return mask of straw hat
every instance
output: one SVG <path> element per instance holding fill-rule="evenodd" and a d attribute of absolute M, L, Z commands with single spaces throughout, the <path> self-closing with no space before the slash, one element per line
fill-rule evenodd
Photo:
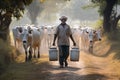
<path fill-rule="evenodd" d="M 59 18 L 59 20 L 67 20 L 67 17 L 65 16 L 61 16 L 63 17 Z"/>

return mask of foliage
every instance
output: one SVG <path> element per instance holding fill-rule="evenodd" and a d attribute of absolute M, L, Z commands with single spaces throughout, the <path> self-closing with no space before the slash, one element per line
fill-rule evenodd
<path fill-rule="evenodd" d="M 10 23 L 12 22 L 12 17 L 16 17 L 14 18 L 20 19 L 20 18 L 24 12 L 25 6 L 29 5 L 32 1 L 33 0 L 0 0 L 0 38 L 6 41 L 8 40 L 9 30 Z"/>
<path fill-rule="evenodd" d="M 99 11 L 100 15 L 100 16 L 104 16 L 103 15 L 106 5 L 106 1 L 110 1 L 108 0 L 92 0 L 90 1 L 94 4 L 91 5 L 96 5 L 96 7 L 99 7 L 98 13 Z M 116 6 L 116 5 L 120 5 L 120 0 L 117 0 L 116 4 L 114 4 L 114 10 Z"/>
<path fill-rule="evenodd" d="M 99 4 L 97 3 L 101 4 L 97 6 L 99 6 L 99 11 L 97 12 L 99 12 L 102 17 L 103 15 L 103 27 L 105 32 L 110 32 L 114 30 L 114 32 L 117 28 L 117 25 L 120 18 L 120 14 L 117 13 L 117 8 L 118 10 L 117 5 L 120 5 L 120 0 L 92 0 L 90 1 L 94 3 L 95 4 Z"/>
<path fill-rule="evenodd" d="M 103 21 L 104 20 L 101 19 L 97 20 L 94 24 L 94 28 L 98 29 L 98 28 L 102 27 Z"/>
<path fill-rule="evenodd" d="M 18 19 L 21 17 L 23 12 L 24 12 L 25 6 L 30 4 L 32 1 L 33 0 L 0 0 L 0 16 L 1 16 L 5 17 L 2 15 L 6 15 L 5 14 L 8 15 L 12 16 L 11 15 L 13 16 L 11 17 L 16 17 Z M 6 13 L 7 13 L 7 14 L 6 14 Z"/>

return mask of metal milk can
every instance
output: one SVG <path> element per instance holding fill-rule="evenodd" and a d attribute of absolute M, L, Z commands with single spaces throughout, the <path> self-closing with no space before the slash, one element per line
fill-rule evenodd
<path fill-rule="evenodd" d="M 78 47 L 73 47 L 70 52 L 70 61 L 79 61 L 79 54 L 80 52 Z"/>
<path fill-rule="evenodd" d="M 52 61 L 57 61 L 58 59 L 58 52 L 57 47 L 53 47 L 49 48 L 49 60 Z"/>

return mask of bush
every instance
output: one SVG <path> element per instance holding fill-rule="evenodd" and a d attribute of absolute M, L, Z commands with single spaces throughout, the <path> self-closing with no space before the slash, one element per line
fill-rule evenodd
<path fill-rule="evenodd" d="M 11 62 L 15 61 L 16 55 L 17 57 L 16 53 L 16 49 L 14 47 L 10 46 L 10 44 L 6 42 L 5 42 L 2 40 L 0 40 L 0 75 L 4 70 L 5 72 L 5 70 Z"/>

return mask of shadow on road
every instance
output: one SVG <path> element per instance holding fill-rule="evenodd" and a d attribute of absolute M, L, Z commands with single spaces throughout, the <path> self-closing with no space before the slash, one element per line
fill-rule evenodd
<path fill-rule="evenodd" d="M 99 74 L 89 74 L 85 75 L 77 74 L 73 72 L 63 72 L 56 74 L 52 74 L 52 76 L 49 76 L 49 80 L 105 80 L 109 79 L 109 78 L 103 75 Z"/>
<path fill-rule="evenodd" d="M 73 71 L 77 71 L 81 69 L 81 68 L 74 67 L 68 66 L 70 67 L 59 68 L 59 66 L 55 66 L 55 65 L 50 68 L 53 70 L 62 70 Z"/>

